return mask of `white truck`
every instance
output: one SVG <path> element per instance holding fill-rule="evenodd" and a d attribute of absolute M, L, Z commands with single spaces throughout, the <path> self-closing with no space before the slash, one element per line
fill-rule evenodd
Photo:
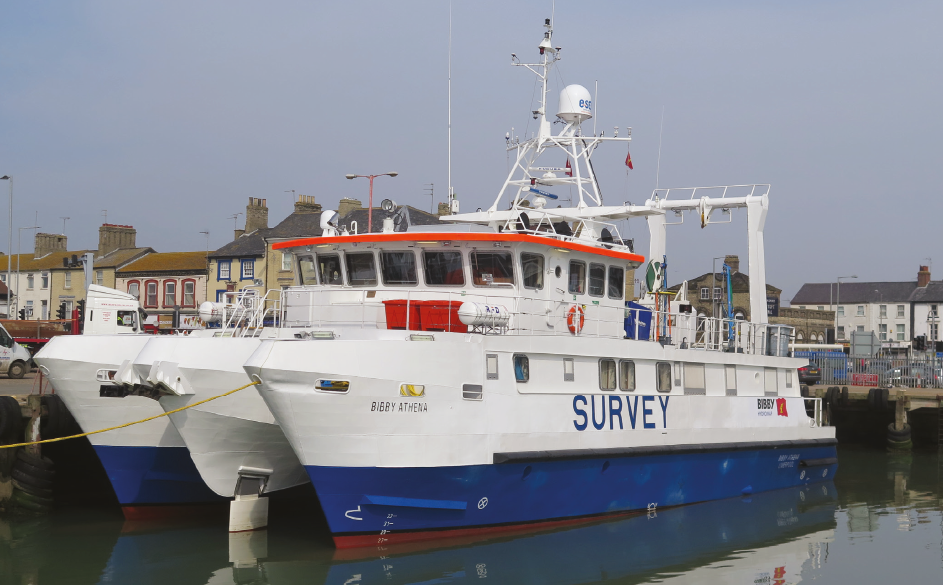
<path fill-rule="evenodd" d="M 89 285 L 87 292 L 87 303 L 85 309 L 85 314 L 83 334 L 88 335 L 117 334 L 128 334 L 143 333 L 146 314 L 141 308 L 139 302 L 133 295 L 116 290 L 97 285 Z"/>

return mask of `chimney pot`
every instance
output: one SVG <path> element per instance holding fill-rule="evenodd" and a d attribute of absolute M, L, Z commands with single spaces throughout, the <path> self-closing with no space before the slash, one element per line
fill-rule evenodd
<path fill-rule="evenodd" d="M 928 266 L 924 265 L 920 265 L 917 277 L 917 287 L 926 287 L 929 283 L 931 279 L 931 274 Z"/>

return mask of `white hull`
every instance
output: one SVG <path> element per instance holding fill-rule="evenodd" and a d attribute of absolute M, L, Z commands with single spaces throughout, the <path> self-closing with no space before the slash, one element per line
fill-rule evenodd
<path fill-rule="evenodd" d="M 269 470 L 265 492 L 271 492 L 309 482 L 308 478 L 273 416 L 253 386 L 228 396 L 168 416 L 182 437 L 202 478 L 213 491 L 224 497 L 233 497 L 240 469 Z M 168 336 L 152 338 L 134 360 L 134 374 L 145 383 L 149 376 L 159 376 L 158 369 L 173 368 L 184 380 L 179 387 L 187 394 L 180 395 L 164 395 L 159 400 L 159 407 L 168 412 L 232 390 L 251 382 L 241 365 L 260 345 L 260 339 L 221 337 Z"/>
<path fill-rule="evenodd" d="M 163 410 L 155 401 L 140 396 L 112 397 L 100 397 L 100 387 L 108 383 L 97 380 L 99 370 L 116 371 L 124 361 L 132 361 L 150 339 L 154 338 L 149 335 L 78 335 L 55 337 L 34 358 L 83 431 L 88 432 L 108 428 L 162 414 Z M 163 418 L 87 437 L 93 445 L 132 447 L 184 447 L 183 440 L 168 418 Z"/>

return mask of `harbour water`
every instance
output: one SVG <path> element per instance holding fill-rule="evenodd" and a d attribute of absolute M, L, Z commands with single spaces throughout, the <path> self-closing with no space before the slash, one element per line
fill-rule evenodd
<path fill-rule="evenodd" d="M 545 531 L 522 531 L 491 539 L 363 549 L 335 550 L 316 507 L 284 503 L 273 508 L 272 525 L 265 531 L 228 535 L 223 522 L 211 517 L 155 524 L 126 522 L 114 508 L 65 507 L 46 517 L 0 517 L 0 583 L 37 585 L 130 583 L 151 584 L 319 584 L 488 582 L 565 584 L 610 581 L 626 583 L 724 583 L 778 585 L 809 582 L 856 583 L 943 582 L 943 459 L 935 451 L 895 454 L 863 447 L 840 447 L 840 471 L 833 482 L 734 499 L 667 509 L 654 509 L 645 514 L 583 523 Z"/>

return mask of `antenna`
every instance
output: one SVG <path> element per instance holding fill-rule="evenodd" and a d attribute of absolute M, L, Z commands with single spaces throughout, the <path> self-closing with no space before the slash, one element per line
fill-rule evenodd
<path fill-rule="evenodd" d="M 593 101 L 593 109 L 594 113 L 593 122 L 593 135 L 596 136 L 596 121 L 598 118 L 598 80 L 595 80 L 594 92 Z"/>
<path fill-rule="evenodd" d="M 429 192 L 431 198 L 430 207 L 430 213 L 434 213 L 434 183 L 429 183 L 427 188 L 423 189 Z"/>
<path fill-rule="evenodd" d="M 659 183 L 660 168 L 660 164 L 662 145 L 662 139 L 664 116 L 665 107 L 663 104 L 663 109 L 661 119 L 661 123 L 659 137 L 659 142 L 658 157 L 656 171 L 656 190 L 658 189 Z"/>
<path fill-rule="evenodd" d="M 198 232 L 204 234 L 206 238 L 206 252 L 208 256 L 209 240 L 209 236 L 210 232 L 207 230 L 203 231 Z"/>
<path fill-rule="evenodd" d="M 292 190 L 288 190 L 284 191 L 284 192 L 293 194 L 292 195 L 292 203 L 293 205 L 296 201 L 295 193 L 296 193 L 294 189 L 290 189 Z"/>
<path fill-rule="evenodd" d="M 232 219 L 234 222 L 234 230 L 237 229 L 237 220 L 239 216 L 243 214 L 242 212 L 239 212 L 232 215 L 233 216 L 228 216 L 227 219 Z"/>
<path fill-rule="evenodd" d="M 59 218 L 63 220 L 63 227 L 62 234 L 65 235 L 66 223 L 67 220 L 72 219 L 69 217 L 61 217 Z"/>
<path fill-rule="evenodd" d="M 451 132 L 452 128 L 451 123 L 451 65 L 452 43 L 452 2 L 450 0 L 449 5 L 449 29 L 448 52 L 448 164 L 448 176 L 447 195 L 450 211 L 452 208 L 453 191 L 452 180 L 451 157 Z"/>

